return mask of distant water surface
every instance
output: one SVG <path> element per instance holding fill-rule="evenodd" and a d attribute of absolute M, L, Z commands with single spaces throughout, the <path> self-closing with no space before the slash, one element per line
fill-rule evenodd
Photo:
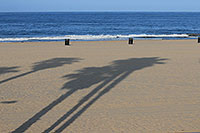
<path fill-rule="evenodd" d="M 200 34 L 200 13 L 196 12 L 56 12 L 58 13 L 50 12 L 44 13 L 0 13 L 0 41 L 33 41 L 56 40 L 60 40 L 68 38 L 75 40 L 121 40 L 125 39 L 129 37 L 142 38 L 189 38 L 188 33 L 193 34 Z"/>

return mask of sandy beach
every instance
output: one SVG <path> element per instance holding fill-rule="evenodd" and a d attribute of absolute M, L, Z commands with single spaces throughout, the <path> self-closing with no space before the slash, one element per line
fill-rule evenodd
<path fill-rule="evenodd" d="M 71 46 L 65 46 L 63 42 L 35 42 L 13 43 L 0 43 L 0 133 L 5 133 L 12 132 L 16 133 L 23 132 L 31 133 L 50 132 L 93 133 L 123 133 L 146 132 L 158 133 L 179 132 L 200 132 L 200 44 L 197 44 L 197 40 L 136 40 L 133 46 L 128 45 L 126 41 L 83 41 L 71 42 Z"/>

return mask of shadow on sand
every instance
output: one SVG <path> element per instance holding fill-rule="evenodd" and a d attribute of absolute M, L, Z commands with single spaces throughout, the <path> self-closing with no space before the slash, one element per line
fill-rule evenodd
<path fill-rule="evenodd" d="M 20 68 L 17 66 L 13 67 L 0 67 L 0 75 L 8 73 L 20 72 L 16 69 Z"/>
<path fill-rule="evenodd" d="M 68 89 L 70 90 L 63 95 L 62 95 L 47 106 L 41 110 L 28 120 L 12 132 L 15 133 L 23 132 L 25 131 L 38 120 L 49 111 L 68 97 L 74 93 L 79 90 L 88 88 L 95 84 L 99 83 L 99 85 L 86 95 L 74 106 L 70 109 L 60 118 L 57 121 L 44 131 L 45 133 L 52 132 L 52 130 L 56 128 L 60 124 L 67 119 L 68 119 L 65 123 L 60 126 L 55 132 L 61 132 L 71 124 L 83 113 L 100 98 L 107 93 L 133 72 L 139 70 L 143 69 L 147 67 L 151 67 L 156 64 L 166 64 L 162 61 L 168 60 L 166 59 L 161 59 L 157 57 L 150 57 L 148 58 L 132 58 L 125 60 L 117 60 L 113 62 L 110 65 L 101 67 L 90 67 L 77 71 L 77 73 L 64 76 L 63 78 L 67 78 L 70 81 L 63 85 L 64 86 L 60 89 Z M 78 112 L 74 114 L 69 118 L 70 115 L 76 111 L 77 110 L 79 111 Z M 85 103 L 86 103 L 81 109 L 80 107 Z M 91 98 L 95 95 L 97 95 L 93 98 Z"/>
<path fill-rule="evenodd" d="M 7 82 L 11 80 L 13 80 L 27 75 L 35 72 L 43 70 L 48 69 L 59 67 L 60 67 L 66 64 L 72 64 L 72 63 L 80 61 L 82 59 L 76 58 L 55 58 L 51 59 L 39 62 L 34 63 L 31 71 L 17 75 L 18 76 L 14 76 L 10 78 L 0 81 L 0 84 Z M 9 72 L 18 72 L 15 70 L 11 70 L 16 68 L 18 67 L 14 67 L 12 68 L 7 68 L 7 70 L 5 68 L 3 69 L 0 68 L 0 72 L 1 72 L 0 74 L 4 72 L 5 73 L 6 71 Z"/>
<path fill-rule="evenodd" d="M 0 102 L 0 103 L 5 104 L 13 104 L 18 102 L 16 101 L 4 101 Z"/>

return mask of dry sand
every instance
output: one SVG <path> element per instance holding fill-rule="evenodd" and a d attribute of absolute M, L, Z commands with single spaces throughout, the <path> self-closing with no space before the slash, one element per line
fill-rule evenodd
<path fill-rule="evenodd" d="M 129 46 L 126 41 L 84 42 L 72 42 L 72 46 L 64 46 L 64 42 L 36 42 L 14 43 L 0 43 L 0 133 L 15 132 L 37 133 L 44 132 L 98 133 L 111 132 L 119 133 L 148 132 L 167 132 L 200 131 L 200 44 L 195 40 L 137 40 L 134 46 Z"/>

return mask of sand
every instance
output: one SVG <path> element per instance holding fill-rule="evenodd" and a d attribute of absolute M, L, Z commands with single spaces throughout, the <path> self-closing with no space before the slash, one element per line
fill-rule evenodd
<path fill-rule="evenodd" d="M 25 132 L 29 133 L 50 132 L 95 133 L 108 133 L 112 132 L 119 133 L 148 132 L 158 133 L 177 132 L 189 132 L 193 131 L 200 132 L 200 44 L 197 44 L 197 40 L 136 40 L 134 46 L 129 46 L 126 41 L 108 41 L 72 42 L 72 46 L 64 46 L 64 42 L 35 42 L 13 43 L 0 43 L 0 133 L 15 132 Z"/>

